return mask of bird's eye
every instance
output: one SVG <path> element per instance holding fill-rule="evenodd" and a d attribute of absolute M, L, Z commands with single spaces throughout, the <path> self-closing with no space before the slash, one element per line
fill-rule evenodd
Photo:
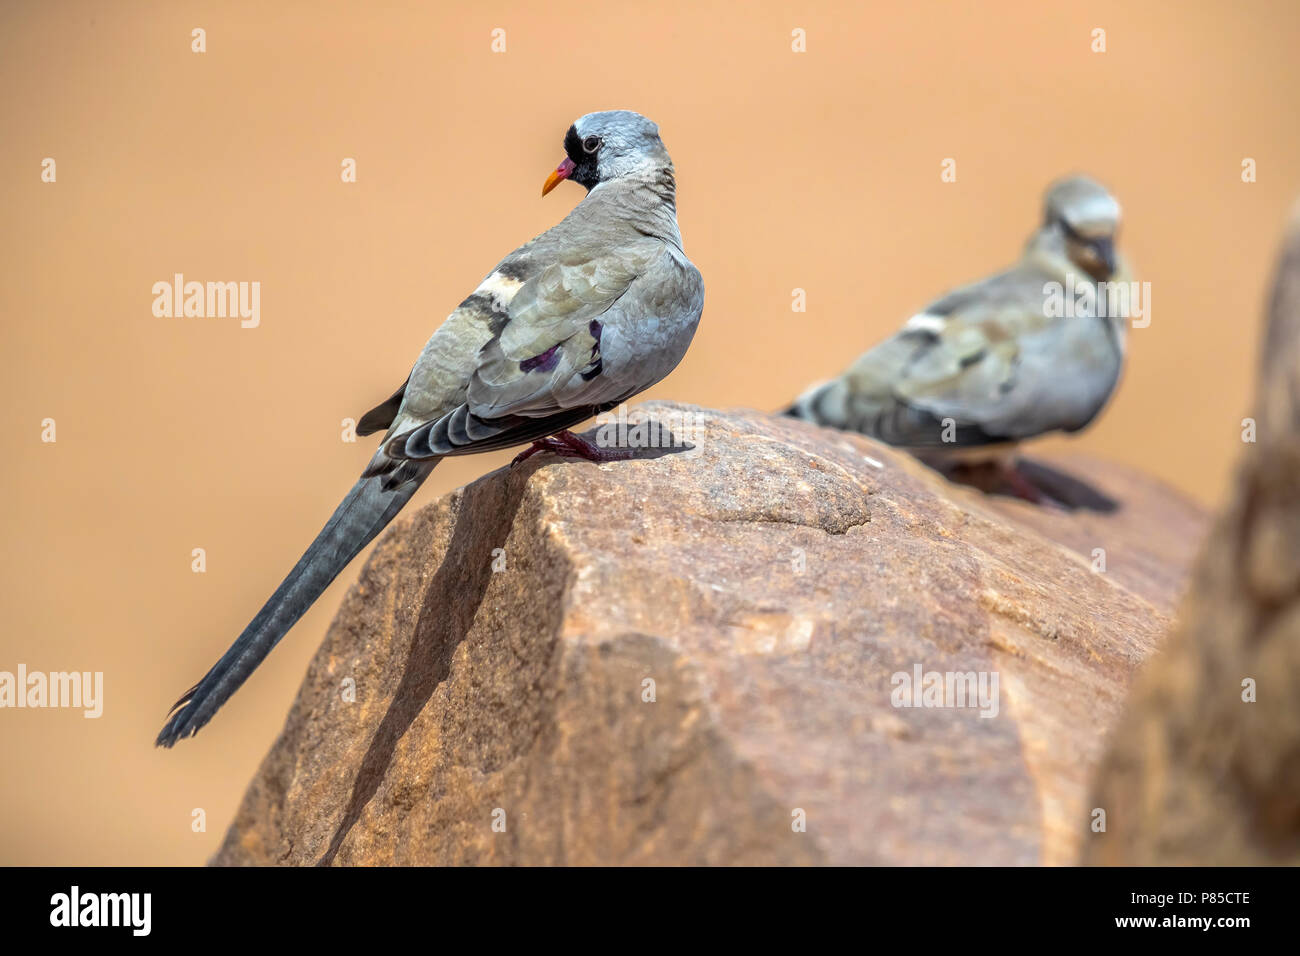
<path fill-rule="evenodd" d="M 584 139 L 582 143 L 583 150 L 588 154 L 593 154 L 599 149 L 602 144 L 602 140 L 598 136 L 592 135 Z"/>

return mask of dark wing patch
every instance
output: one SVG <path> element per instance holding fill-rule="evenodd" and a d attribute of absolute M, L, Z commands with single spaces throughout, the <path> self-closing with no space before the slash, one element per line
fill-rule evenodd
<path fill-rule="evenodd" d="M 589 324 L 588 330 L 594 342 L 591 352 L 591 365 L 579 374 L 584 381 L 590 381 L 603 372 L 603 363 L 600 353 L 600 345 L 603 326 L 598 320 L 592 320 Z"/>
<path fill-rule="evenodd" d="M 528 249 L 533 244 L 530 242 L 522 247 L 509 257 L 501 262 L 493 272 L 505 278 L 521 282 L 527 281 L 535 272 Z"/>
<path fill-rule="evenodd" d="M 466 310 L 475 311 L 486 317 L 491 335 L 498 336 L 509 322 L 509 310 L 498 298 L 485 293 L 475 292 L 464 300 L 458 307 L 458 311 Z M 499 268 L 497 272 L 505 276 L 505 273 Z"/>
<path fill-rule="evenodd" d="M 409 381 L 409 377 L 396 392 L 382 403 L 363 415 L 356 428 L 357 434 L 363 436 L 387 429 L 391 425 L 397 414 L 404 396 Z"/>

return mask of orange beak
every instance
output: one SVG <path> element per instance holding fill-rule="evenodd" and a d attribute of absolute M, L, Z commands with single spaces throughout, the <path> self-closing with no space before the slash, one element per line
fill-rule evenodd
<path fill-rule="evenodd" d="M 561 182 L 569 177 L 575 169 L 575 165 L 573 161 L 566 157 L 558 167 L 547 177 L 542 190 L 542 196 L 546 195 L 552 190 Z"/>

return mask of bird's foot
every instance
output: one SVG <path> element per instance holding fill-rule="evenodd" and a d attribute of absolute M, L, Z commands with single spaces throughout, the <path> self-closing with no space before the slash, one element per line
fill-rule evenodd
<path fill-rule="evenodd" d="M 1041 504 L 1045 497 L 1044 493 L 1034 485 L 1012 465 L 1002 470 L 1002 477 L 1009 490 L 1017 497 L 1035 504 Z"/>
<path fill-rule="evenodd" d="M 541 452 L 550 452 L 561 457 L 576 458 L 598 463 L 613 461 L 628 460 L 635 457 L 636 449 L 620 447 L 607 448 L 596 445 L 566 430 L 534 442 L 530 447 L 516 457 L 512 464 L 520 463 Z"/>
<path fill-rule="evenodd" d="M 959 463 L 942 471 L 949 479 L 975 488 L 987 494 L 999 494 L 1014 497 L 1042 507 L 1069 509 L 1066 505 L 1059 501 L 1020 470 L 1014 460 L 991 460 Z"/>
<path fill-rule="evenodd" d="M 1035 484 L 1020 471 L 1014 463 L 1001 468 L 1001 475 L 1007 488 L 1016 497 L 1037 505 L 1051 507 L 1064 508 L 1065 506 Z"/>
<path fill-rule="evenodd" d="M 540 453 L 548 451 L 557 454 L 562 454 L 565 446 L 553 437 L 547 437 L 533 442 L 531 446 L 516 456 L 511 462 L 512 466 L 523 462 Z"/>

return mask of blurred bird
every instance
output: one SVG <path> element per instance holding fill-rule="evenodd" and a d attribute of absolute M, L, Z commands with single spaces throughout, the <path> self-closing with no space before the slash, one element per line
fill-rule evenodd
<path fill-rule="evenodd" d="M 1030 239 L 1019 262 L 1010 269 L 947 294 L 908 320 L 897 334 L 863 354 L 841 377 L 808 389 L 784 414 L 836 428 L 855 431 L 904 448 L 938 469 L 992 465 L 1019 496 L 1038 501 L 1045 495 L 1014 468 L 1016 443 L 1051 431 L 1075 432 L 1087 426 L 1103 408 L 1117 384 L 1123 362 L 1128 308 L 1117 309 L 1112 283 L 1128 282 L 1127 270 L 1114 249 L 1121 211 L 1118 202 L 1098 183 L 1079 175 L 1053 184 L 1046 192 L 1044 222 Z"/>
<path fill-rule="evenodd" d="M 356 554 L 390 522 L 443 457 L 478 453 L 534 442 L 516 461 L 542 450 L 599 461 L 630 457 L 628 450 L 596 447 L 566 429 L 623 402 L 664 378 L 683 358 L 703 310 L 702 276 L 684 253 L 676 217 L 674 168 L 653 121 L 628 110 L 583 115 L 564 137 L 565 158 L 544 183 L 543 197 L 566 178 L 585 187 L 589 193 L 559 224 L 508 255 L 433 333 L 403 386 L 359 421 L 359 435 L 386 430 L 375 456 L 310 547 L 242 634 L 207 674 L 176 703 L 155 743 L 166 748 L 203 727 Z"/>

